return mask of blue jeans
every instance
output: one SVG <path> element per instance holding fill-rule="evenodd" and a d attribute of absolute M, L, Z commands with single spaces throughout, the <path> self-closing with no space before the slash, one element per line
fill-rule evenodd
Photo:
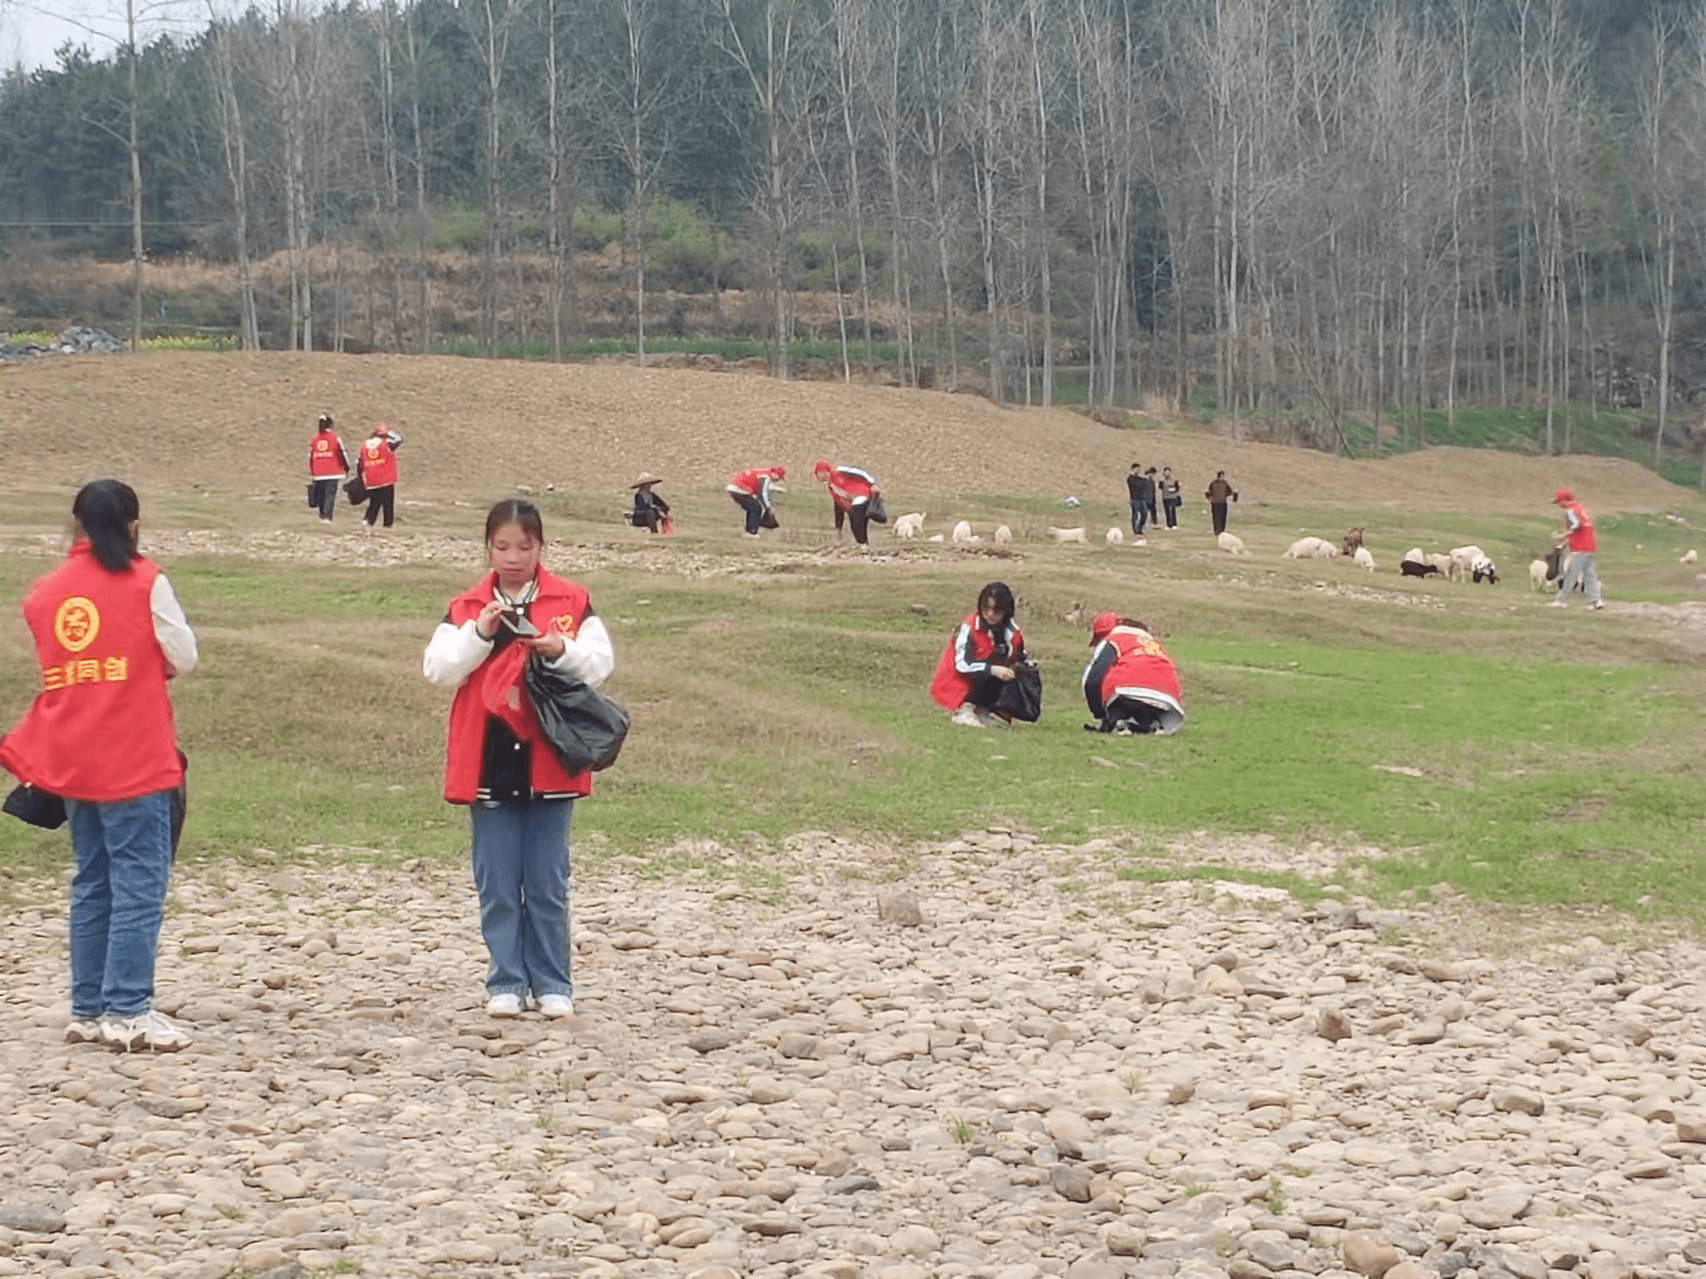
<path fill-rule="evenodd" d="M 481 927 L 490 958 L 487 982 L 488 995 L 572 995 L 570 968 L 569 874 L 570 862 L 568 836 L 573 800 L 534 800 L 472 805 L 471 812 L 473 874 L 480 901 Z"/>
<path fill-rule="evenodd" d="M 106 1014 L 129 1019 L 153 1007 L 156 953 L 171 865 L 171 792 L 163 791 L 124 801 L 103 803 L 69 800 L 65 801 L 76 862 L 70 905 L 71 1016 L 84 1021 Z"/>
<path fill-rule="evenodd" d="M 1134 535 L 1141 536 L 1144 530 L 1145 524 L 1151 513 L 1149 503 L 1142 500 L 1134 499 L 1130 501 L 1131 513 L 1131 527 Z"/>

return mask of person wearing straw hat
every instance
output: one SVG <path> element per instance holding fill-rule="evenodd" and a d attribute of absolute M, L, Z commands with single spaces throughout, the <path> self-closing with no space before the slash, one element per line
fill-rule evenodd
<path fill-rule="evenodd" d="M 1169 735 L 1177 732 L 1185 720 L 1177 671 L 1164 646 L 1154 637 L 1146 623 L 1109 612 L 1098 613 L 1092 620 L 1090 642 L 1094 651 L 1081 679 L 1088 707 L 1098 722 L 1084 726 L 1089 730 L 1128 735 L 1154 733 Z"/>
<path fill-rule="evenodd" d="M 630 487 L 633 491 L 633 506 L 629 521 L 635 526 L 647 528 L 653 534 L 673 532 L 669 504 L 652 490 L 662 479 L 647 471 L 642 473 Z"/>

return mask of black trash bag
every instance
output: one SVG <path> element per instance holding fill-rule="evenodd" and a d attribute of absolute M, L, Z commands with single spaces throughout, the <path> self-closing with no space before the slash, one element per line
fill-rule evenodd
<path fill-rule="evenodd" d="M 600 771 L 615 763 L 630 727 L 630 716 L 621 706 L 578 679 L 556 671 L 534 657 L 524 667 L 525 686 L 544 735 L 561 763 L 571 773 L 585 770 Z"/>
<path fill-rule="evenodd" d="M 318 503 L 316 493 L 317 484 L 313 481 L 309 481 L 307 485 L 307 505 L 312 508 L 318 507 Z"/>
<path fill-rule="evenodd" d="M 887 524 L 889 520 L 889 515 L 880 493 L 874 493 L 867 505 L 867 517 L 871 523 Z"/>
<path fill-rule="evenodd" d="M 766 507 L 760 521 L 760 527 L 764 529 L 777 529 L 779 524 L 773 508 Z"/>
<path fill-rule="evenodd" d="M 350 504 L 358 506 L 366 502 L 368 497 L 367 485 L 359 474 L 350 478 L 343 486 L 346 495 Z"/>
<path fill-rule="evenodd" d="M 1014 665 L 1015 678 L 1004 683 L 992 710 L 1007 714 L 1012 718 L 1026 722 L 1037 722 L 1042 711 L 1042 685 L 1038 663 L 1027 658 Z"/>

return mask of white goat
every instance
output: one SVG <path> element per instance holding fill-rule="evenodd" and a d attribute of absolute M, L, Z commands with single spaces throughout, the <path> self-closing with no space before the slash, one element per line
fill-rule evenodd
<path fill-rule="evenodd" d="M 1004 524 L 997 527 L 993 535 L 994 542 L 998 545 L 1008 545 L 1012 540 L 1012 534 L 1010 528 Z"/>
<path fill-rule="evenodd" d="M 1455 562 L 1450 555 L 1434 553 L 1429 553 L 1424 558 L 1426 562 L 1435 568 L 1437 572 L 1444 576 L 1451 577 Z"/>
<path fill-rule="evenodd" d="M 1309 536 L 1294 541 L 1284 554 L 1283 558 L 1302 559 L 1335 558 L 1340 552 L 1338 547 L 1319 537 Z"/>
<path fill-rule="evenodd" d="M 1105 534 L 1105 541 L 1109 546 L 1119 545 L 1124 542 L 1124 533 L 1119 527 L 1110 527 Z"/>
<path fill-rule="evenodd" d="M 1696 564 L 1698 560 L 1697 550 L 1691 549 L 1681 557 L 1680 562 L 1684 564 Z"/>
<path fill-rule="evenodd" d="M 1355 564 L 1372 574 L 1377 568 L 1376 562 L 1366 547 L 1359 545 L 1354 549 L 1353 556 Z"/>
<path fill-rule="evenodd" d="M 1056 543 L 1074 543 L 1087 545 L 1087 538 L 1083 526 L 1067 529 L 1059 528 L 1050 526 L 1050 531 Z"/>
<path fill-rule="evenodd" d="M 910 540 L 918 536 L 921 532 L 926 515 L 920 511 L 899 516 L 894 522 L 893 531 L 896 537 L 905 540 Z"/>
<path fill-rule="evenodd" d="M 968 521 L 960 520 L 954 526 L 951 533 L 951 541 L 956 544 L 968 544 L 972 542 L 973 534 L 971 525 Z"/>
<path fill-rule="evenodd" d="M 1222 551 L 1231 555 L 1240 556 L 1248 554 L 1245 544 L 1241 538 L 1229 532 L 1221 532 L 1216 539 L 1218 548 Z"/>
<path fill-rule="evenodd" d="M 1529 565 L 1529 572 L 1531 587 L 1534 591 L 1542 591 L 1546 589 L 1548 582 L 1548 565 L 1545 559 L 1533 559 Z"/>
<path fill-rule="evenodd" d="M 1451 564 L 1447 571 L 1450 577 L 1461 580 L 1469 577 L 1477 564 L 1488 559 L 1486 554 L 1478 545 L 1467 545 L 1453 549 L 1448 553 Z"/>

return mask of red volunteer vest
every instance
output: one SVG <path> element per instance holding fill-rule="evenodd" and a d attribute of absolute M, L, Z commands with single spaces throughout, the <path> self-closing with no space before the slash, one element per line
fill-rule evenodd
<path fill-rule="evenodd" d="M 64 564 L 34 585 L 22 608 L 35 642 L 44 687 L 15 728 L 0 743 L 0 763 L 22 780 L 61 797 L 93 802 L 115 802 L 176 788 L 183 780 L 163 653 L 154 631 L 150 592 L 161 568 L 147 559 L 137 558 L 127 572 L 110 573 L 95 559 L 88 541 L 77 541 Z"/>
<path fill-rule="evenodd" d="M 1107 636 L 1105 642 L 1113 645 L 1119 655 L 1101 679 L 1101 699 L 1104 705 L 1114 697 L 1120 689 L 1146 689 L 1166 694 L 1176 702 L 1181 701 L 1182 695 L 1176 669 L 1162 644 L 1153 637 L 1119 626 Z"/>
<path fill-rule="evenodd" d="M 931 697 L 947 709 L 957 709 L 964 704 L 971 691 L 973 681 L 956 668 L 956 647 L 958 632 L 957 627 L 937 664 L 930 687 Z M 994 636 L 983 624 L 979 615 L 975 610 L 963 621 L 971 630 L 971 647 L 974 660 L 987 660 L 994 650 L 995 644 Z M 1015 652 L 1023 648 L 1022 634 L 1017 626 L 1013 625 L 1010 646 Z"/>
<path fill-rule="evenodd" d="M 517 738 L 530 744 L 530 787 L 534 792 L 585 795 L 592 793 L 591 772 L 567 773 L 542 733 L 523 684 L 523 667 L 531 652 L 525 645 L 513 641 L 484 661 L 457 689 L 450 712 L 446 753 L 445 798 L 451 803 L 473 803 L 477 799 L 488 715 L 498 714 Z M 537 595 L 523 610 L 540 631 L 576 636 L 590 605 L 585 587 L 540 569 Z M 476 586 L 449 602 L 449 623 L 460 626 L 474 619 L 493 598 L 494 573 L 487 573 Z"/>
<path fill-rule="evenodd" d="M 1569 548 L 1573 552 L 1591 553 L 1597 551 L 1597 539 L 1591 519 L 1584 507 L 1579 502 L 1571 501 L 1565 505 L 1579 522 L 1579 527 L 1572 529 L 1568 535 Z"/>
<path fill-rule="evenodd" d="M 732 478 L 730 483 L 732 487 L 757 498 L 760 492 L 762 475 L 760 469 L 750 468 L 739 472 Z"/>
<path fill-rule="evenodd" d="M 398 468 L 395 453 L 386 439 L 377 437 L 365 440 L 361 447 L 361 466 L 363 483 L 369 488 L 377 488 L 396 484 L 398 477 Z"/>
<path fill-rule="evenodd" d="M 316 432 L 310 446 L 310 473 L 316 478 L 328 478 L 342 475 L 344 470 L 341 458 L 341 442 L 335 432 Z"/>
<path fill-rule="evenodd" d="M 850 510 L 855 502 L 860 499 L 868 500 L 873 492 L 871 482 L 861 476 L 851 474 L 838 468 L 832 468 L 828 480 L 829 490 L 835 505 L 845 510 Z"/>

